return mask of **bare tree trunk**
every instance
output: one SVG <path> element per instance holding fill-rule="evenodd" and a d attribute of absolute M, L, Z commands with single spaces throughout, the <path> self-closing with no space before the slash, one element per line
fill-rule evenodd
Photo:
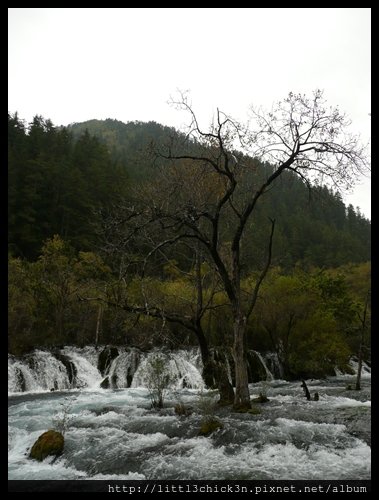
<path fill-rule="evenodd" d="M 361 377 L 363 358 L 364 333 L 365 332 L 366 324 L 367 312 L 370 290 L 369 290 L 366 297 L 365 306 L 363 316 L 363 318 L 360 317 L 362 327 L 361 328 L 361 336 L 358 357 L 358 369 L 356 383 L 355 390 L 361 390 Z"/>
<path fill-rule="evenodd" d="M 217 369 L 216 367 L 217 375 L 217 387 L 219 392 L 220 398 L 218 402 L 219 405 L 224 406 L 233 404 L 235 395 L 232 385 L 229 380 L 225 364 L 221 363 L 217 363 Z"/>
<path fill-rule="evenodd" d="M 235 364 L 235 371 L 236 383 L 234 403 L 234 407 L 237 409 L 247 409 L 251 408 L 250 395 L 248 385 L 248 375 L 245 344 L 246 322 L 239 312 L 234 321 L 234 347 L 233 351 Z"/>
<path fill-rule="evenodd" d="M 208 344 L 202 326 L 201 322 L 204 311 L 203 294 L 203 286 L 201 272 L 201 250 L 200 243 L 197 242 L 195 258 L 196 282 L 197 293 L 196 316 L 195 322 L 197 331 L 196 333 L 200 348 L 203 365 L 203 373 L 202 373 L 205 384 L 209 387 L 217 387 L 219 391 L 220 397 L 219 404 L 224 405 L 232 404 L 234 399 L 234 392 L 227 375 L 226 368 L 222 363 L 215 363 L 208 348 Z"/>
<path fill-rule="evenodd" d="M 207 341 L 201 327 L 199 327 L 196 334 L 200 349 L 203 366 L 203 371 L 202 373 L 203 379 L 206 385 L 211 388 L 217 387 L 220 397 L 219 404 L 224 405 L 232 404 L 234 399 L 234 393 L 233 388 L 228 378 L 227 372 L 224 364 L 215 362 L 209 349 Z"/>

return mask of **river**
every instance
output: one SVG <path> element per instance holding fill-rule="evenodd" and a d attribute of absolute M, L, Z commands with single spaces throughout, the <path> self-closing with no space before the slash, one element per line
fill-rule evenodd
<path fill-rule="evenodd" d="M 367 367 L 363 374 L 361 391 L 348 390 L 346 386 L 354 384 L 355 376 L 341 375 L 320 380 L 306 380 L 312 397 L 317 391 L 320 400 L 306 401 L 300 381 L 290 382 L 270 377 L 266 380 L 250 384 L 251 398 L 263 391 L 269 399 L 267 403 L 255 405 L 261 410 L 257 415 L 233 413 L 230 408 L 213 407 L 215 392 L 204 389 L 194 358 L 177 354 L 176 381 L 168 392 L 162 410 L 151 408 L 149 393 L 138 374 L 137 366 L 129 387 L 103 389 L 98 386 L 103 376 L 95 371 L 95 366 L 88 353 L 76 362 L 83 367 L 76 372 L 77 379 L 82 380 L 82 388 L 66 388 L 50 391 L 47 387 L 55 382 L 49 379 L 44 388 L 42 377 L 38 386 L 29 373 L 29 389 L 23 392 L 10 390 L 8 400 L 8 446 L 9 480 L 65 480 L 88 479 L 127 480 L 141 479 L 180 480 L 220 479 L 239 480 L 263 480 L 301 479 L 310 480 L 341 479 L 350 480 L 371 479 L 371 376 Z M 67 420 L 64 453 L 57 459 L 50 457 L 41 463 L 28 458 L 29 450 L 38 437 L 62 418 L 64 407 Z M 206 412 L 212 412 L 223 426 L 207 437 L 199 435 L 200 426 Z M 10 389 L 15 389 L 14 368 L 23 364 L 14 359 L 10 360 Z M 173 409 L 181 401 L 191 414 L 185 416 L 178 416 Z M 70 385 L 61 369 L 61 384 Z M 114 360 L 113 369 L 118 367 Z"/>

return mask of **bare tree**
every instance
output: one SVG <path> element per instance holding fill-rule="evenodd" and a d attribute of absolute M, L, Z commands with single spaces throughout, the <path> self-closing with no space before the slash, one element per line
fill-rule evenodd
<path fill-rule="evenodd" d="M 266 256 L 254 285 L 249 289 L 243 285 L 243 242 L 248 224 L 261 198 L 274 187 L 276 181 L 286 170 L 297 174 L 307 185 L 331 183 L 340 189 L 352 186 L 358 174 L 364 173 L 368 167 L 364 146 L 360 145 L 359 138 L 348 133 L 349 120 L 336 108 L 327 107 L 321 91 L 315 91 L 312 97 L 290 93 L 287 98 L 274 105 L 271 111 L 253 110 L 250 123 L 243 125 L 219 110 L 208 131 L 202 130 L 186 94 L 180 94 L 179 99 L 171 103 L 179 109 L 188 112 L 190 119 L 186 134 L 165 144 L 154 145 L 151 150 L 158 165 L 166 162 L 147 195 L 149 202 L 138 209 L 131 208 L 128 216 L 129 234 L 143 234 L 148 239 L 154 234 L 145 262 L 174 245 L 192 241 L 192 247 L 201 248 L 204 257 L 217 274 L 228 299 L 233 319 L 233 352 L 235 364 L 236 385 L 234 403 L 236 407 L 250 407 L 246 353 L 246 326 L 256 304 L 260 286 L 270 266 L 275 220 L 270 218 Z M 263 178 L 258 166 L 265 166 Z"/>

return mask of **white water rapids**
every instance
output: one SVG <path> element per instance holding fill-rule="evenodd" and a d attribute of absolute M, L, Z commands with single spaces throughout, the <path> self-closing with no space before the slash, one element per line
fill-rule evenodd
<path fill-rule="evenodd" d="M 259 406 L 262 412 L 257 415 L 232 413 L 229 407 L 214 410 L 223 427 L 207 437 L 199 436 L 199 430 L 204 414 L 203 395 L 213 393 L 203 388 L 198 355 L 195 351 L 170 353 L 169 366 L 176 375 L 162 410 L 151 409 L 148 390 L 143 385 L 143 363 L 146 357 L 137 360 L 135 354 L 124 351 L 111 361 L 106 371 L 110 378 L 116 374 L 116 387 L 108 389 L 99 388 L 104 377 L 97 368 L 94 348 L 64 348 L 65 352 L 76 368 L 76 375 L 70 379 L 66 369 L 50 359 L 51 354 L 40 351 L 30 364 L 11 358 L 9 366 L 8 431 L 9 480 L 38 479 L 107 479 L 111 480 L 144 479 L 208 479 L 250 480 L 289 479 L 321 480 L 328 479 L 370 479 L 371 465 L 370 431 L 371 411 L 371 378 L 367 368 L 362 375 L 362 391 L 345 390 L 347 386 L 354 383 L 354 376 L 341 375 L 323 380 L 307 380 L 312 397 L 318 391 L 320 401 L 307 401 L 299 382 L 272 380 L 250 384 L 251 397 L 256 397 L 263 389 L 270 401 Z M 43 432 L 53 427 L 53 419 L 62 410 L 62 403 L 68 404 L 69 424 L 65 436 L 65 450 L 59 458 L 38 462 L 27 457 L 31 447 Z M 173 408 L 180 401 L 192 410 L 190 416 L 177 416 Z M 59 389 L 51 392 L 54 382 Z M 20 383 L 26 391 L 20 392 Z"/>

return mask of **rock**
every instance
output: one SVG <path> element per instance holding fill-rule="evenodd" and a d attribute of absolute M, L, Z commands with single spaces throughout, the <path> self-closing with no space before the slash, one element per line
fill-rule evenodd
<path fill-rule="evenodd" d="M 255 383 L 264 380 L 268 377 L 265 369 L 260 358 L 259 357 L 256 352 L 249 350 L 247 353 L 248 377 L 248 383 Z"/>
<path fill-rule="evenodd" d="M 18 368 L 16 368 L 16 376 L 18 381 L 18 385 L 19 385 L 22 392 L 25 392 L 26 390 L 26 385 L 25 378 L 22 371 Z"/>
<path fill-rule="evenodd" d="M 103 381 L 100 383 L 100 387 L 106 389 L 108 389 L 110 387 L 110 383 L 108 375 L 107 377 L 105 377 Z"/>
<path fill-rule="evenodd" d="M 76 383 L 77 369 L 75 365 L 68 357 L 57 350 L 56 349 L 53 353 L 54 357 L 64 365 L 66 369 L 71 387 L 75 387 Z"/>
<path fill-rule="evenodd" d="M 223 424 L 218 420 L 214 418 L 209 418 L 211 419 L 207 419 L 202 422 L 201 427 L 199 433 L 200 436 L 207 436 L 214 432 L 215 431 L 220 428 L 223 428 Z"/>
<path fill-rule="evenodd" d="M 234 404 L 233 407 L 233 412 L 238 413 L 244 413 L 249 412 L 247 411 L 251 409 L 251 405 L 238 404 Z"/>
<path fill-rule="evenodd" d="M 251 409 L 247 410 L 247 413 L 254 415 L 255 415 L 261 414 L 261 409 L 258 407 L 253 405 Z"/>
<path fill-rule="evenodd" d="M 257 403 L 264 403 L 269 402 L 269 400 L 265 394 L 260 393 L 258 397 L 256 398 L 251 399 L 252 402 Z"/>
<path fill-rule="evenodd" d="M 64 439 L 63 435 L 59 432 L 53 430 L 49 430 L 40 436 L 34 444 L 30 452 L 29 457 L 40 461 L 44 460 L 48 456 L 52 455 L 59 456 L 63 452 L 64 444 Z"/>
<path fill-rule="evenodd" d="M 312 400 L 311 399 L 310 393 L 308 389 L 307 385 L 304 379 L 303 378 L 301 386 L 304 390 L 305 396 L 308 401 Z"/>
<path fill-rule="evenodd" d="M 100 354 L 98 360 L 98 365 L 97 367 L 101 374 L 104 376 L 109 368 L 114 358 L 115 359 L 119 354 L 118 350 L 116 347 L 110 346 L 106 346 Z"/>

